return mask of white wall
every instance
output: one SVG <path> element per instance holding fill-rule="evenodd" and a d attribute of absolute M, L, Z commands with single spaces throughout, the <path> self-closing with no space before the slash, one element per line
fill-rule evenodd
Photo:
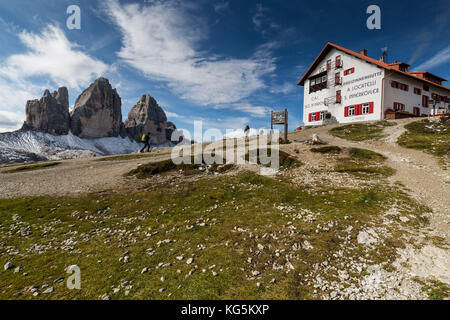
<path fill-rule="evenodd" d="M 427 108 L 422 107 L 422 96 L 425 95 L 431 99 L 433 93 L 443 96 L 450 97 L 450 91 L 427 83 L 430 88 L 428 92 L 423 90 L 423 86 L 425 82 L 406 76 L 396 73 L 391 76 L 388 76 L 385 81 L 384 110 L 393 109 L 394 102 L 403 103 L 405 106 L 405 111 L 413 113 L 413 107 L 419 107 L 422 115 L 423 114 L 429 115 L 433 108 L 431 105 Z M 391 83 L 393 81 L 397 81 L 401 83 L 409 85 L 408 92 L 397 88 L 392 88 Z M 421 95 L 414 94 L 414 87 L 421 89 L 422 91 Z M 448 106 L 448 103 L 444 103 L 440 105 Z"/>
<path fill-rule="evenodd" d="M 341 59 L 343 63 L 343 68 L 337 69 L 333 69 L 328 72 L 328 88 L 309 94 L 310 85 L 309 80 L 305 80 L 304 95 L 303 121 L 306 126 L 321 125 L 323 121 L 315 121 L 309 122 L 309 113 L 315 112 L 326 111 L 330 112 L 340 123 L 348 123 L 362 121 L 380 120 L 382 112 L 381 101 L 381 84 L 385 73 L 384 69 L 348 54 L 333 48 L 314 70 L 311 74 L 311 76 L 319 73 L 326 69 L 326 63 L 328 59 L 332 59 L 333 67 L 336 55 L 341 55 Z M 344 108 L 351 105 L 368 103 L 374 102 L 374 111 L 372 114 L 344 117 Z M 332 97 L 336 95 L 336 90 L 341 90 L 342 104 L 331 104 L 325 107 L 324 102 L 325 98 Z M 343 86 L 335 86 L 330 85 L 330 79 L 333 83 L 336 71 L 339 71 L 343 82 Z M 352 74 L 344 76 L 344 71 L 354 67 L 356 71 Z"/>

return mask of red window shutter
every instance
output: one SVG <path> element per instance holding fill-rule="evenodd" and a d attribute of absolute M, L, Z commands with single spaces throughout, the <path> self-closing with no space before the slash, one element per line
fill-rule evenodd
<path fill-rule="evenodd" d="M 374 113 L 374 104 L 375 103 L 371 102 L 369 104 L 369 112 L 370 114 Z"/>
<path fill-rule="evenodd" d="M 312 113 L 309 113 L 309 122 L 313 121 L 312 120 Z"/>
<path fill-rule="evenodd" d="M 362 104 L 359 104 L 358 107 L 358 114 L 361 115 L 362 115 Z"/>
<path fill-rule="evenodd" d="M 320 112 L 316 112 L 316 121 L 319 121 L 320 119 Z"/>
<path fill-rule="evenodd" d="M 347 105 L 344 109 L 344 116 L 347 117 L 348 117 L 348 111 L 349 107 Z"/>

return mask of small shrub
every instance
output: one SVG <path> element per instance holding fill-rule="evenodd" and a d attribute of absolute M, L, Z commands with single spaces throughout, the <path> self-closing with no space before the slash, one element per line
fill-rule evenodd
<path fill-rule="evenodd" d="M 352 158 L 352 159 L 359 160 L 367 160 L 371 161 L 380 162 L 385 161 L 386 157 L 378 153 L 365 149 L 355 148 L 351 148 L 353 149 L 350 149 L 349 153 Z"/>
<path fill-rule="evenodd" d="M 341 152 L 342 150 L 340 147 L 336 146 L 326 146 L 324 147 L 317 148 L 313 148 L 312 147 L 311 152 L 318 153 L 326 154 L 328 153 L 337 154 Z"/>
<path fill-rule="evenodd" d="M 351 124 L 333 128 L 330 131 L 331 134 L 337 137 L 353 141 L 360 141 L 369 140 L 381 137 L 384 128 L 390 126 L 395 126 L 396 124 L 395 122 L 381 121 L 369 123 L 359 123 Z"/>

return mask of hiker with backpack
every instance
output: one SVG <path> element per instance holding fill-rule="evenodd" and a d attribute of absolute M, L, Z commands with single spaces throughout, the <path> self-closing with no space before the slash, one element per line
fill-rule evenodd
<path fill-rule="evenodd" d="M 141 141 L 144 142 L 144 146 L 140 151 L 142 154 L 147 146 L 147 152 L 150 152 L 150 133 L 149 131 L 146 135 L 145 132 L 142 136 Z"/>

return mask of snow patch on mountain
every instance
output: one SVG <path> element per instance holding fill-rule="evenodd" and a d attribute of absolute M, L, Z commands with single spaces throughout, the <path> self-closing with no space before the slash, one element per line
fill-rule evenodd
<path fill-rule="evenodd" d="M 128 138 L 115 137 L 111 137 L 92 139 L 86 139 L 80 138 L 72 134 L 56 136 L 46 133 L 31 131 L 16 131 L 8 133 L 0 133 L 0 163 L 11 163 L 27 161 L 55 160 L 84 157 L 90 157 L 100 155 L 108 155 L 132 153 L 138 151 L 141 147 L 137 142 L 133 141 Z M 169 142 L 163 146 L 172 146 Z"/>

